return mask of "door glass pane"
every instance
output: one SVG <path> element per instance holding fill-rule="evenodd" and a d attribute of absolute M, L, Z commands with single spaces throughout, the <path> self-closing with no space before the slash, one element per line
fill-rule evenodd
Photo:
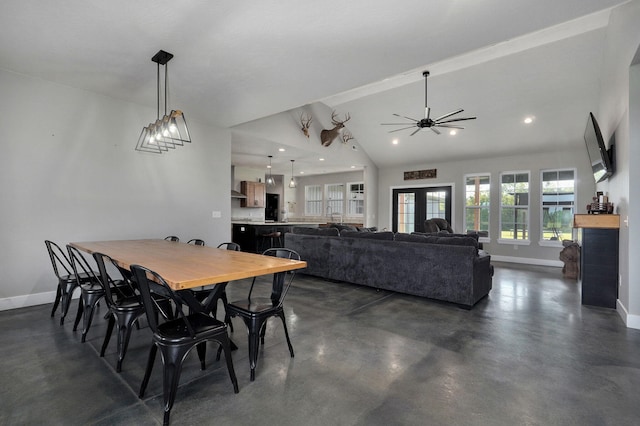
<path fill-rule="evenodd" d="M 441 218 L 446 219 L 446 204 L 447 192 L 443 191 L 427 191 L 426 198 L 426 219 L 437 218 Z"/>
<path fill-rule="evenodd" d="M 415 231 L 415 193 L 398 193 L 398 203 L 397 226 L 398 232 L 405 233 L 410 233 Z"/>

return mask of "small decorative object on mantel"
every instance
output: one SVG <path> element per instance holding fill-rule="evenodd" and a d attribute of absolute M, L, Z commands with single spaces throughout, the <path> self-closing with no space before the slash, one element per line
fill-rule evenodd
<path fill-rule="evenodd" d="M 333 141 L 338 135 L 341 129 L 345 127 L 344 124 L 346 122 L 351 118 L 348 112 L 343 121 L 338 121 L 335 110 L 332 113 L 332 123 L 335 127 L 329 130 L 325 129 L 322 130 L 320 136 L 322 145 L 326 147 L 330 146 Z"/>
<path fill-rule="evenodd" d="M 437 177 L 437 169 L 428 169 L 424 170 L 404 172 L 404 180 L 415 180 L 435 178 Z"/>
<path fill-rule="evenodd" d="M 596 197 L 592 197 L 593 202 L 587 205 L 587 214 L 612 214 L 614 209 L 613 203 L 608 202 L 608 197 L 601 192 L 597 192 Z"/>

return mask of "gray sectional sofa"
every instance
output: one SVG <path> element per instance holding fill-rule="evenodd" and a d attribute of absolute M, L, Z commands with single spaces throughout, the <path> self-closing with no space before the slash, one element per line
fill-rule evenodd
<path fill-rule="evenodd" d="M 352 283 L 450 302 L 470 308 L 489 293 L 492 287 L 493 268 L 490 262 L 490 255 L 478 249 L 477 236 L 409 234 L 386 232 L 374 232 L 340 231 L 335 228 L 295 228 L 294 232 L 285 234 L 285 246 L 298 252 L 307 263 L 307 268 L 299 272 L 327 279 Z"/>

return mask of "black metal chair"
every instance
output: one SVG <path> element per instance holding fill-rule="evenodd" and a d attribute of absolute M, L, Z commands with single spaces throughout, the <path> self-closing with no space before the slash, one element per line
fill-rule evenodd
<path fill-rule="evenodd" d="M 78 285 L 81 289 L 81 301 L 73 328 L 74 332 L 76 330 L 82 313 L 83 319 L 82 342 L 86 342 L 86 336 L 91 326 L 93 318 L 94 311 L 99 302 L 104 296 L 105 292 L 96 273 L 89 265 L 86 259 L 78 249 L 68 244 L 67 249 L 72 267 L 76 278 L 80 276 L 90 276 L 90 281 L 81 284 L 78 278 Z"/>
<path fill-rule="evenodd" d="M 286 339 L 291 357 L 295 356 L 290 340 L 284 316 L 283 303 L 287 293 L 295 276 L 295 271 L 288 272 L 274 273 L 270 297 L 252 297 L 253 290 L 256 278 L 253 279 L 247 299 L 228 303 L 227 311 L 231 317 L 238 316 L 242 318 L 248 329 L 249 358 L 250 366 L 250 380 L 254 381 L 259 348 L 259 344 L 264 344 L 264 339 L 267 321 L 270 317 L 279 317 L 283 324 Z M 263 255 L 289 259 L 300 260 L 300 255 L 291 249 L 283 248 L 273 248 L 264 251 Z M 287 281 L 286 275 L 290 277 Z"/>
<path fill-rule="evenodd" d="M 192 244 L 200 246 L 205 246 L 205 244 L 204 240 L 200 239 L 192 239 L 188 241 L 187 244 Z"/>
<path fill-rule="evenodd" d="M 166 239 L 164 240 L 175 242 L 179 242 L 179 238 L 176 236 L 168 236 L 164 238 Z"/>
<path fill-rule="evenodd" d="M 98 267 L 99 273 L 100 281 L 105 293 L 105 300 L 109 309 L 107 329 L 101 350 L 100 356 L 103 357 L 113 332 L 114 326 L 117 326 L 118 337 L 117 342 L 118 359 L 116 368 L 117 372 L 121 372 L 122 364 L 125 357 L 133 326 L 145 312 L 142 302 L 133 285 L 112 258 L 107 255 L 100 253 L 94 253 L 93 255 Z M 111 274 L 115 273 L 119 273 L 121 279 L 117 280 L 112 279 Z M 126 292 L 121 289 L 125 285 L 129 290 Z M 118 282 L 127 283 L 122 285 L 118 285 Z M 108 267 L 111 273 L 106 272 Z"/>
<path fill-rule="evenodd" d="M 212 288 L 203 288 L 200 290 L 191 290 L 198 301 L 199 301 L 204 305 L 211 307 L 210 313 L 215 319 L 217 311 L 218 300 L 222 300 L 224 311 L 225 309 L 225 317 L 224 321 L 233 333 L 233 327 L 231 319 L 227 309 L 228 301 L 226 291 L 227 282 L 215 284 Z M 218 244 L 217 248 L 225 248 L 228 250 L 237 251 L 241 251 L 241 248 L 239 244 L 231 242 Z"/>
<path fill-rule="evenodd" d="M 58 284 L 54 304 L 51 313 L 51 317 L 53 317 L 58 307 L 60 302 L 62 302 L 61 311 L 60 325 L 62 325 L 69 309 L 73 293 L 83 283 L 89 282 L 92 278 L 88 275 L 83 273 L 77 276 L 74 274 L 72 265 L 70 260 L 62 249 L 56 244 L 49 240 L 45 240 L 45 244 L 47 248 L 53 268 L 55 274 L 58 279 Z M 78 307 L 79 313 L 77 316 L 82 314 L 82 306 L 80 302 Z"/>
<path fill-rule="evenodd" d="M 144 377 L 140 388 L 139 397 L 143 398 L 153 367 L 158 348 L 160 348 L 163 367 L 164 424 L 169 425 L 170 412 L 175 399 L 183 362 L 189 352 L 196 346 L 202 370 L 205 370 L 206 341 L 216 341 L 224 351 L 227 367 L 235 393 L 239 392 L 231 355 L 230 344 L 226 324 L 204 313 L 193 313 L 186 315 L 178 307 L 184 303 L 179 294 L 173 291 L 159 274 L 139 265 L 132 265 L 131 269 L 135 276 L 137 281 L 150 327 L 153 332 L 153 340 Z M 164 307 L 158 304 L 154 295 L 171 299 L 176 306 L 177 319 L 169 320 L 171 312 Z M 158 311 L 168 320 L 160 325 L 154 314 Z"/>
<path fill-rule="evenodd" d="M 260 250 L 264 251 L 264 250 L 272 248 L 278 248 L 283 247 L 282 236 L 282 232 L 276 230 L 259 235 L 259 240 Z"/>

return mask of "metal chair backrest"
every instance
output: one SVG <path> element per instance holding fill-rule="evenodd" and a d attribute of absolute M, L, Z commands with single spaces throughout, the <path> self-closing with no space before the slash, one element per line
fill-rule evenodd
<path fill-rule="evenodd" d="M 228 250 L 237 251 L 241 251 L 241 248 L 239 244 L 232 242 L 226 242 L 218 245 L 217 248 L 225 248 Z"/>
<path fill-rule="evenodd" d="M 73 274 L 73 268 L 70 260 L 61 248 L 55 243 L 49 240 L 45 240 L 45 244 L 47 248 L 54 271 L 55 275 L 60 279 L 64 279 L 65 275 L 61 272 L 64 271 L 68 277 Z"/>
<path fill-rule="evenodd" d="M 200 246 L 205 246 L 205 244 L 204 240 L 200 239 L 192 239 L 188 241 L 187 244 L 192 244 Z"/>
<path fill-rule="evenodd" d="M 96 275 L 95 271 L 90 266 L 86 259 L 78 249 L 70 245 L 67 245 L 67 249 L 69 256 L 70 262 L 77 281 L 80 286 L 80 277 L 84 275 L 85 276 L 90 277 L 91 281 L 97 284 L 100 284 L 100 279 Z"/>
<path fill-rule="evenodd" d="M 285 297 L 292 283 L 295 276 L 295 270 L 287 272 L 274 273 L 273 278 L 271 295 L 270 297 L 274 308 L 278 307 L 282 307 Z M 271 248 L 264 251 L 262 255 L 295 260 L 301 260 L 300 256 L 296 251 L 285 248 Z M 250 301 L 256 278 L 254 276 L 248 296 L 248 300 Z M 286 274 L 290 275 L 290 279 L 285 283 Z"/>
<path fill-rule="evenodd" d="M 166 239 L 164 240 L 175 242 L 179 242 L 179 237 L 175 236 L 168 236 L 164 238 Z"/>
<path fill-rule="evenodd" d="M 95 252 L 93 256 L 98 267 L 98 279 L 105 292 L 105 298 L 109 306 L 116 306 L 116 300 L 121 297 L 127 297 L 133 294 L 136 294 L 136 289 L 127 276 L 112 258 L 105 254 Z M 121 279 L 115 280 L 111 276 L 117 271 Z M 125 288 L 128 290 L 126 295 L 121 291 Z M 122 283 L 122 285 L 118 285 L 118 283 Z"/>
<path fill-rule="evenodd" d="M 138 265 L 131 265 L 131 269 L 137 282 L 149 325 L 154 334 L 158 332 L 158 321 L 155 313 L 158 312 L 167 320 L 174 319 L 173 313 L 168 310 L 166 300 L 171 300 L 177 309 L 175 310 L 179 319 L 182 319 L 191 337 L 195 337 L 196 333 L 183 311 L 180 307 L 187 304 L 177 293 L 173 291 L 162 277 L 157 273 L 145 267 Z M 158 303 L 159 299 L 165 301 L 165 303 Z M 154 294 L 161 297 L 153 297 Z"/>

